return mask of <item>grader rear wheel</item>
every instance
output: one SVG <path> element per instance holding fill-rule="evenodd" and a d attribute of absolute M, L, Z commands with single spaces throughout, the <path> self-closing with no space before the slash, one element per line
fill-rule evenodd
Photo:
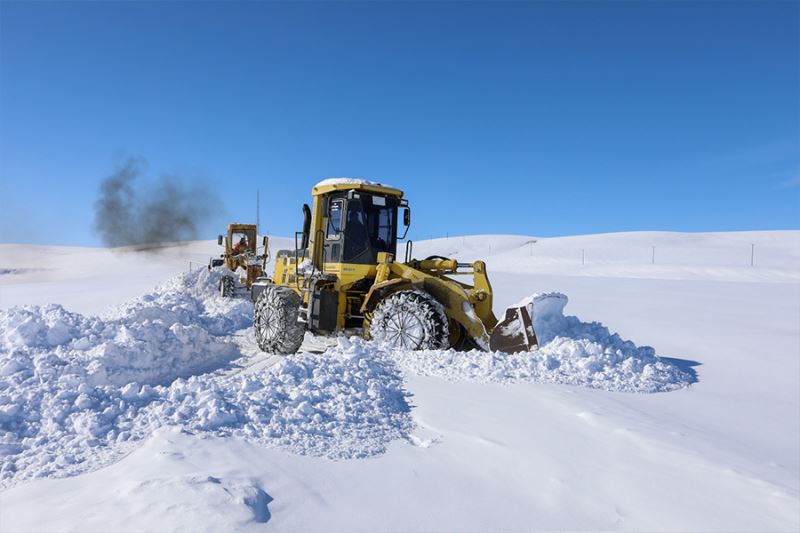
<path fill-rule="evenodd" d="M 369 334 L 371 338 L 395 348 L 413 350 L 436 349 L 445 349 L 449 347 L 449 335 L 448 320 L 442 305 L 429 294 L 418 290 L 406 290 L 392 293 L 378 303 L 373 313 L 369 328 Z"/>
<path fill-rule="evenodd" d="M 302 303 L 301 298 L 292 290 L 286 287 L 272 286 L 267 286 L 260 294 L 255 304 L 254 327 L 257 344 L 261 350 L 270 353 L 287 354 L 296 353 L 303 341 L 305 326 L 298 321 L 299 309 Z"/>

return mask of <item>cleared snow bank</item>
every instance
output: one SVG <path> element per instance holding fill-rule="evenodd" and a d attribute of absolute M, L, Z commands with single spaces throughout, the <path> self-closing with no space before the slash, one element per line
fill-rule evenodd
<path fill-rule="evenodd" d="M 70 312 L 58 305 L 14 307 L 0 312 L 0 341 L 4 354 L 0 374 L 14 373 L 22 368 L 32 369 L 37 366 L 44 372 L 48 366 L 61 375 L 83 375 L 88 385 L 124 385 L 133 381 L 150 385 L 167 384 L 179 377 L 187 377 L 219 366 L 239 355 L 234 345 L 218 337 L 249 325 L 252 312 L 251 304 L 243 300 L 214 298 L 213 282 L 219 274 L 200 271 L 172 279 L 151 293 L 135 299 L 116 309 L 108 317 L 102 318 Z"/>
<path fill-rule="evenodd" d="M 237 339 L 251 323 L 252 306 L 247 300 L 219 298 L 215 289 L 220 273 L 203 270 L 175 277 L 152 292 L 124 304 L 105 317 L 86 316 L 65 310 L 59 305 L 14 307 L 0 312 L 0 487 L 9 486 L 27 478 L 71 475 L 105 465 L 131 450 L 132 445 L 163 426 L 178 426 L 191 431 L 236 436 L 299 453 L 334 458 L 358 458 L 382 453 L 390 441 L 409 436 L 413 424 L 399 367 L 419 374 L 480 381 L 538 381 L 579 385 L 613 391 L 656 392 L 678 389 L 692 382 L 689 376 L 655 356 L 652 348 L 636 346 L 596 323 L 588 324 L 562 314 L 567 297 L 553 294 L 533 299 L 535 323 L 542 345 L 538 352 L 510 355 L 500 353 L 439 351 L 390 353 L 359 338 L 341 339 L 322 354 L 299 354 L 281 359 L 272 367 L 241 375 L 213 371 L 229 369 L 233 360 L 242 357 Z"/>
<path fill-rule="evenodd" d="M 393 357 L 403 369 L 417 374 L 441 377 L 453 381 L 512 382 L 527 381 L 574 385 L 619 392 L 664 392 L 683 388 L 695 381 L 693 376 L 657 356 L 653 348 L 648 346 L 639 347 L 596 322 L 586 323 L 573 316 L 564 316 L 563 310 L 568 300 L 566 295 L 558 293 L 535 294 L 519 304 L 529 307 L 540 346 L 536 351 L 513 354 L 491 353 L 475 350 L 464 352 L 431 350 L 414 352 L 394 352 Z"/>
<path fill-rule="evenodd" d="M 129 302 L 106 318 L 86 317 L 56 306 L 11 308 L 0 313 L 0 487 L 33 477 L 59 477 L 89 470 L 111 462 L 159 426 L 176 425 L 195 431 L 235 435 L 300 453 L 339 458 L 363 457 L 382 452 L 386 444 L 409 433 L 411 420 L 398 370 L 380 350 L 344 340 L 322 355 L 299 354 L 282 360 L 273 368 L 244 376 L 198 375 L 224 366 L 240 355 L 231 335 L 250 324 L 251 304 L 246 301 L 219 298 L 213 288 L 216 274 L 203 271 L 179 276 L 147 295 Z"/>

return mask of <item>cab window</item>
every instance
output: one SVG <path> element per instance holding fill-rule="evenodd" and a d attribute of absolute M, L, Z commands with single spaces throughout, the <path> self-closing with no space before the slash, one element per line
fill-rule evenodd
<path fill-rule="evenodd" d="M 369 264 L 374 263 L 378 252 L 384 251 L 394 253 L 396 248 L 395 239 L 396 231 L 395 222 L 397 210 L 395 204 L 388 202 L 386 197 L 363 195 L 358 199 L 350 200 L 347 205 L 347 216 L 344 230 L 346 234 L 344 245 L 344 262 L 349 262 L 361 264 Z"/>
<path fill-rule="evenodd" d="M 247 234 L 243 232 L 233 232 L 231 236 L 231 245 L 233 249 L 234 253 L 238 254 L 247 251 L 252 251 L 252 244 L 251 240 Z"/>
<path fill-rule="evenodd" d="M 344 204 L 344 200 L 334 200 L 329 203 L 329 206 L 327 215 L 328 225 L 327 223 L 326 238 L 329 239 L 337 239 L 340 237 L 342 224 L 342 216 Z"/>

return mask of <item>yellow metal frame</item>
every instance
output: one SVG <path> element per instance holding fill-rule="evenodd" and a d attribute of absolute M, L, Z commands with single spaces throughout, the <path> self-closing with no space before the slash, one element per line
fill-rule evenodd
<path fill-rule="evenodd" d="M 390 253 L 381 252 L 375 265 L 340 263 L 322 263 L 323 230 L 328 224 L 323 210 L 324 198 L 333 192 L 355 190 L 402 198 L 403 192 L 398 189 L 374 184 L 339 182 L 315 186 L 312 190 L 313 200 L 309 241 L 308 269 L 334 276 L 332 286 L 339 296 L 337 320 L 337 329 L 343 329 L 347 320 L 348 298 L 362 297 L 348 292 L 353 289 L 354 284 L 364 279 L 374 280 L 364 296 L 359 310 L 364 318 L 364 330 L 368 329 L 370 313 L 381 299 L 394 292 L 411 288 L 416 288 L 426 291 L 442 304 L 449 319 L 461 325 L 469 336 L 481 347 L 488 348 L 488 335 L 498 322 L 492 309 L 493 292 L 486 271 L 486 264 L 482 261 L 465 264 L 452 259 L 411 260 L 407 263 L 396 262 Z M 310 294 L 302 289 L 306 274 L 293 256 L 284 255 L 276 259 L 273 279 L 276 284 L 290 287 L 300 295 L 307 306 Z M 472 285 L 457 280 L 450 276 L 472 275 Z"/>
<path fill-rule="evenodd" d="M 251 259 L 256 256 L 257 240 L 257 226 L 253 224 L 232 223 L 228 225 L 227 232 L 224 243 L 225 251 L 223 256 L 226 267 L 234 273 L 240 268 L 245 269 L 245 276 L 239 281 L 247 287 L 249 287 L 254 283 L 258 277 L 262 276 L 266 261 L 268 247 L 265 242 L 264 251 L 264 255 L 261 263 L 254 263 Z M 233 254 L 233 246 L 232 237 L 234 233 L 244 233 L 247 237 L 250 243 L 253 248 L 252 255 L 238 254 Z"/>
<path fill-rule="evenodd" d="M 492 291 L 483 260 L 461 265 L 454 259 L 413 260 L 407 263 L 395 263 L 390 254 L 385 254 L 378 266 L 375 281 L 369 291 L 361 308 L 363 312 L 370 312 L 381 299 L 394 292 L 412 287 L 421 289 L 430 294 L 442 304 L 448 317 L 463 326 L 469 336 L 482 346 L 488 346 L 488 335 L 497 323 L 492 307 Z M 472 275 L 474 284 L 470 285 L 448 277 L 455 275 Z"/>

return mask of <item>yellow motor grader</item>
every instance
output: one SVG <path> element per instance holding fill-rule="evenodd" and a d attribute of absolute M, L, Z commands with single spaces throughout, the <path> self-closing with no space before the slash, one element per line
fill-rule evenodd
<path fill-rule="evenodd" d="M 225 247 L 224 253 L 217 258 L 211 258 L 208 266 L 209 270 L 219 267 L 225 267 L 233 273 L 241 272 L 238 286 L 234 275 L 228 274 L 220 278 L 218 289 L 223 297 L 232 297 L 243 291 L 249 290 L 255 281 L 262 277 L 268 260 L 268 236 L 263 236 L 263 255 L 257 255 L 257 228 L 255 224 L 247 224 L 233 223 L 228 225 L 226 236 L 218 235 L 218 245 Z"/>
<path fill-rule="evenodd" d="M 434 349 L 488 349 L 507 352 L 528 351 L 538 346 L 528 310 L 523 306 L 508 309 L 499 324 L 492 310 L 493 293 L 483 261 L 463 263 L 451 258 L 432 256 L 422 259 L 412 258 L 413 242 L 406 241 L 404 261 L 397 260 L 397 242 L 405 238 L 411 222 L 411 209 L 401 190 L 370 181 L 347 178 L 323 180 L 312 188 L 313 205 L 304 204 L 303 230 L 295 234 L 295 248 L 277 252 L 273 277 L 259 277 L 251 286 L 251 298 L 255 304 L 254 328 L 257 345 L 265 352 L 288 354 L 298 351 L 307 330 L 315 334 L 358 333 L 397 348 L 413 350 Z M 398 238 L 399 217 L 404 227 L 403 234 Z M 471 276 L 471 280 L 456 279 L 463 276 Z"/>

